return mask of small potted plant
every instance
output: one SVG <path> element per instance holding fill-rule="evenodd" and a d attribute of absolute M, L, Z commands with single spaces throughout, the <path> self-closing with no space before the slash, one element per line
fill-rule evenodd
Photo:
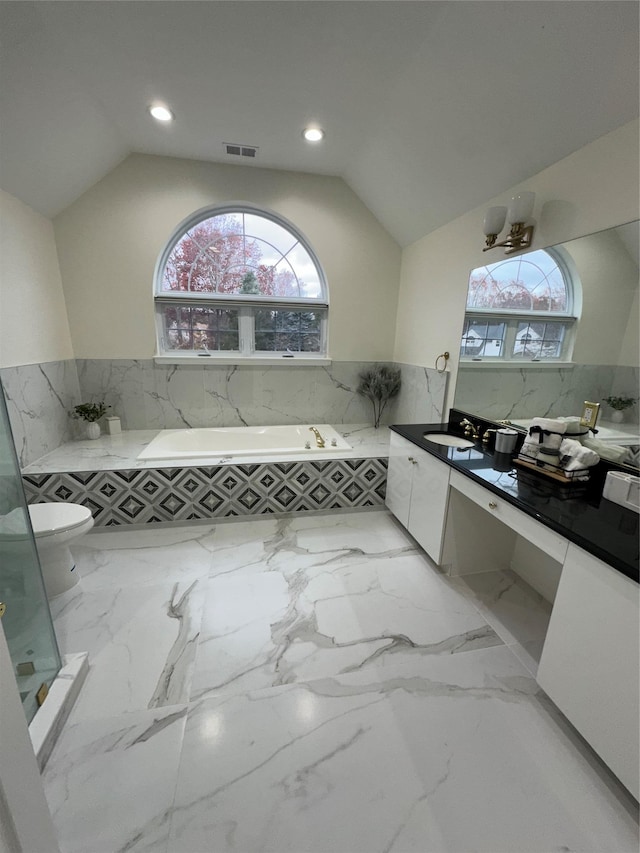
<path fill-rule="evenodd" d="M 609 396 L 603 399 L 613 410 L 611 417 L 611 420 L 618 423 L 623 421 L 624 417 L 624 411 L 632 406 L 636 403 L 638 398 L 627 396 Z"/>
<path fill-rule="evenodd" d="M 401 370 L 390 365 L 380 364 L 359 372 L 359 384 L 357 388 L 357 393 L 369 399 L 373 407 L 374 427 L 378 428 L 382 414 L 389 400 L 398 395 L 401 385 Z"/>
<path fill-rule="evenodd" d="M 87 422 L 87 436 L 90 440 L 99 438 L 101 431 L 98 421 L 105 415 L 110 406 L 106 405 L 103 401 L 96 403 L 85 403 L 75 406 L 71 414 L 73 418 L 83 420 Z"/>

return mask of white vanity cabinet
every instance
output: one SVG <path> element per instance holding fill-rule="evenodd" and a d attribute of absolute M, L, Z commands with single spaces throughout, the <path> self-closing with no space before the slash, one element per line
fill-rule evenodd
<path fill-rule="evenodd" d="M 639 795 L 639 589 L 638 584 L 575 545 L 569 544 L 538 671 L 538 682 L 558 707 L 637 799 Z"/>
<path fill-rule="evenodd" d="M 387 506 L 433 560 L 439 565 L 441 558 L 444 526 L 447 509 L 450 468 L 442 462 L 395 433 L 391 431 L 386 500 Z"/>

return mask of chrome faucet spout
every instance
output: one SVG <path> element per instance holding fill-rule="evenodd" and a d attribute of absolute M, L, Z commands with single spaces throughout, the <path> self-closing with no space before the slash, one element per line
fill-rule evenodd
<path fill-rule="evenodd" d="M 311 426 L 308 430 L 314 432 L 317 447 L 321 448 L 325 448 L 325 441 L 316 427 Z"/>

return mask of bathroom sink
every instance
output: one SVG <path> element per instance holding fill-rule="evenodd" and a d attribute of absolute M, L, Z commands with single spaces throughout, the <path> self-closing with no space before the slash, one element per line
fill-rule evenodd
<path fill-rule="evenodd" d="M 429 441 L 436 444 L 452 447 L 461 448 L 468 448 L 474 446 L 474 442 L 464 438 L 446 433 L 425 433 L 423 436 L 425 440 Z"/>

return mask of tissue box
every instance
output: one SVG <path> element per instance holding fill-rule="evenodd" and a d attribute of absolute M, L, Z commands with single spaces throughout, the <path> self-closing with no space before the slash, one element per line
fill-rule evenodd
<path fill-rule="evenodd" d="M 640 477 L 618 471 L 610 471 L 607 475 L 603 491 L 603 497 L 611 501 L 628 508 L 640 514 Z"/>

